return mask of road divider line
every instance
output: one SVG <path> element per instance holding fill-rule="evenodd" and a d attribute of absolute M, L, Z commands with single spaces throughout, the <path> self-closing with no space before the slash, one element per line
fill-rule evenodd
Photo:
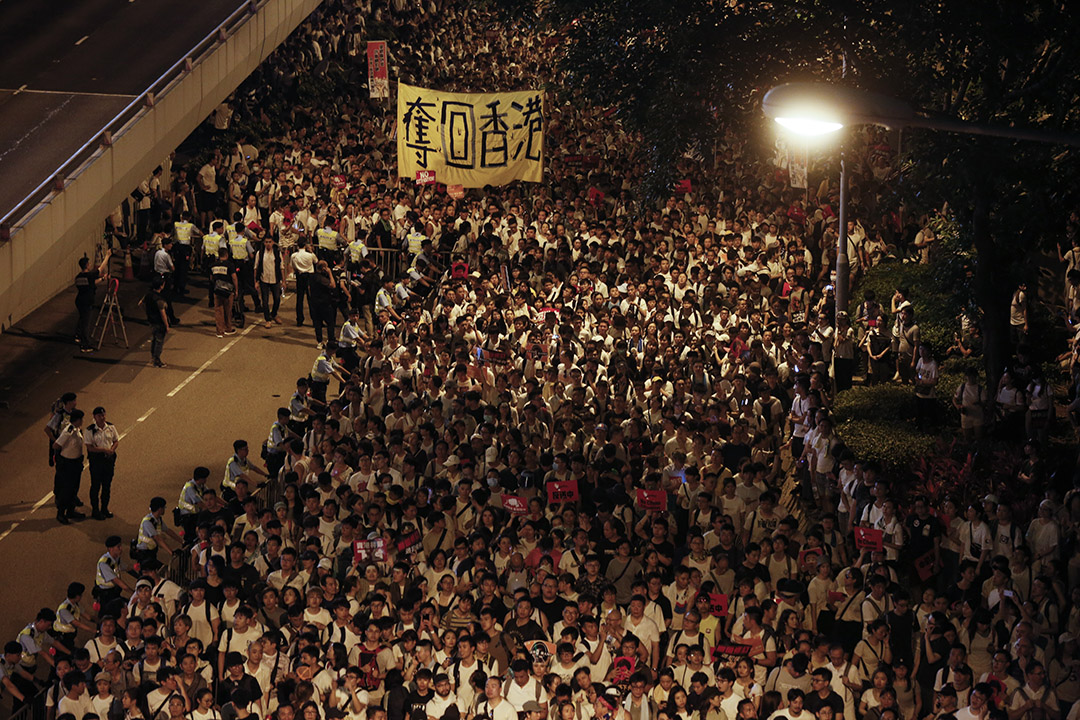
<path fill-rule="evenodd" d="M 79 46 L 89 38 L 89 35 L 85 35 L 79 40 L 74 44 L 77 46 Z"/>
<path fill-rule="evenodd" d="M 171 391 L 166 396 L 172 398 L 228 351 L 242 338 L 251 332 L 257 325 L 253 323 L 240 333 L 214 355 L 193 372 Z"/>

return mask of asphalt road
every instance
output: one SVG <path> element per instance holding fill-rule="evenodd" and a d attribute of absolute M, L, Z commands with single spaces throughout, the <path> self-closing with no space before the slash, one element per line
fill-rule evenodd
<path fill-rule="evenodd" d="M 201 0 L 195 5 L 189 0 L 3 0 L 0 4 L 0 178 L 0 218 L 43 181 L 97 131 L 242 4 L 243 0 Z"/>
<path fill-rule="evenodd" d="M 311 326 L 295 327 L 292 297 L 286 300 L 280 315 L 285 324 L 269 329 L 251 324 L 235 336 L 217 339 L 203 288 L 196 288 L 199 304 L 175 305 L 183 324 L 167 337 L 163 356 L 168 368 L 149 368 L 148 328 L 139 309 L 131 307 L 143 293 L 141 284 L 131 283 L 121 288 L 121 301 L 130 307 L 126 326 L 132 348 L 129 352 L 107 342 L 99 354 L 81 355 L 69 335 L 74 323 L 73 294 L 62 294 L 4 336 L 0 348 L 0 393 L 0 450 L 0 555 L 5 563 L 0 595 L 0 640 L 12 639 L 41 606 L 58 607 L 68 583 L 76 580 L 92 586 L 96 561 L 109 534 L 132 538 L 152 496 L 161 495 L 174 507 L 181 488 L 196 465 L 209 466 L 212 482 L 219 482 L 235 439 L 246 438 L 254 451 L 268 434 L 278 406 L 287 404 L 297 377 L 307 374 L 317 353 Z M 78 393 L 78 407 L 89 413 L 97 404 L 106 407 L 108 418 L 123 433 L 110 508 L 117 517 L 106 521 L 85 520 L 66 526 L 58 525 L 51 497 L 53 471 L 47 465 L 45 427 L 51 402 L 68 389 Z M 81 497 L 86 502 L 90 478 L 84 470 Z"/>

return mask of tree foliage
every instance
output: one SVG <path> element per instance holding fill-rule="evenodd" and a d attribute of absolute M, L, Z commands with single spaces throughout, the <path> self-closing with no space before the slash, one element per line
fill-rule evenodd
<path fill-rule="evenodd" d="M 536 14 L 537 22 L 559 31 L 559 85 L 617 113 L 627 127 L 643 134 L 644 189 L 655 194 L 667 188 L 678 159 L 689 145 L 709 149 L 725 130 L 763 128 L 760 99 L 769 86 L 796 79 L 846 83 L 906 99 L 921 110 L 971 122 L 1070 131 L 1080 128 L 1080 36 L 1074 31 L 1080 20 L 1080 4 L 1061 0 L 1008 1 L 940 0 L 781 0 L 777 2 L 697 0 L 494 0 L 511 12 Z M 905 133 L 905 169 L 909 215 L 949 206 L 959 233 L 976 252 L 972 291 L 985 317 L 989 368 L 995 376 L 1004 360 L 1005 311 L 1012 285 L 1025 272 L 1032 250 L 1063 235 L 1064 218 L 1077 200 L 1077 150 L 1056 145 L 912 130 Z"/>

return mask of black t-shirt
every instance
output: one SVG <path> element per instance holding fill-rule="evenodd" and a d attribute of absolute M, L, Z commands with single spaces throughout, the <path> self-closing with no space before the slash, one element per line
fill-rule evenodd
<path fill-rule="evenodd" d="M 914 514 L 906 522 L 909 538 L 909 547 L 912 560 L 917 559 L 933 549 L 934 545 L 934 539 L 941 537 L 942 529 L 940 521 L 935 516 L 928 516 L 925 520 Z"/>
<path fill-rule="evenodd" d="M 844 700 L 834 691 L 830 690 L 829 694 L 826 698 L 822 699 L 817 692 L 808 693 L 805 697 L 803 707 L 807 710 L 816 715 L 818 709 L 826 705 L 832 706 L 834 715 L 838 717 L 842 716 L 844 711 Z"/>
<path fill-rule="evenodd" d="M 77 274 L 75 280 L 75 285 L 77 293 L 76 300 L 77 303 L 88 303 L 92 302 L 95 296 L 96 286 L 96 281 L 102 276 L 97 269 L 84 271 Z"/>
<path fill-rule="evenodd" d="M 165 304 L 160 294 L 152 290 L 145 295 L 143 302 L 146 311 L 148 323 L 152 326 L 165 326 L 165 322 L 162 316 L 162 312 L 165 307 Z"/>
<path fill-rule="evenodd" d="M 409 693 L 407 701 L 407 710 L 408 716 L 413 720 L 427 720 L 426 705 L 433 698 L 435 694 L 433 690 L 429 688 L 425 694 L 415 690 Z"/>
<path fill-rule="evenodd" d="M 330 278 L 324 273 L 316 271 L 311 277 L 309 283 L 310 303 L 314 304 L 329 306 L 333 304 L 333 291 Z"/>
<path fill-rule="evenodd" d="M 537 596 L 532 599 L 532 603 L 542 614 L 546 616 L 549 622 L 549 626 L 553 627 L 556 623 L 562 619 L 562 611 L 567 603 L 562 597 L 556 597 L 555 600 L 549 603 L 544 600 L 542 596 Z"/>

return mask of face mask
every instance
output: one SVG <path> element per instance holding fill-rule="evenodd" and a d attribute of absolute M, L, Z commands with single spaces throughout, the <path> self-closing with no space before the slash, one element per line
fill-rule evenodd
<path fill-rule="evenodd" d="M 490 488 L 494 488 L 498 486 L 499 482 L 498 477 L 490 477 L 487 479 L 487 483 Z"/>

